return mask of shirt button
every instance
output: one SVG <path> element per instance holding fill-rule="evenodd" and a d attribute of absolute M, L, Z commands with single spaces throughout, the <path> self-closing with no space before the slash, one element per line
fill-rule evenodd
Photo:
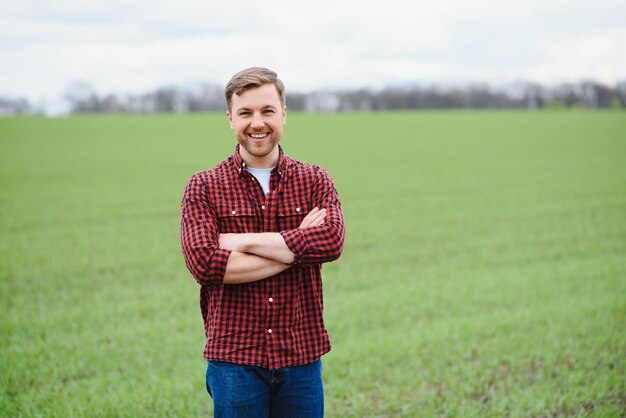
<path fill-rule="evenodd" d="M 231 215 L 235 215 L 236 213 L 236 212 L 234 209 L 231 213 L 233 214 Z"/>
<path fill-rule="evenodd" d="M 268 299 L 271 304 L 273 301 L 274 301 L 272 297 L 271 297 Z"/>
<path fill-rule="evenodd" d="M 301 209 L 298 207 L 296 208 L 296 212 L 300 212 Z"/>
<path fill-rule="evenodd" d="M 261 209 L 265 209 L 266 208 L 264 204 L 263 206 L 262 204 Z"/>
<path fill-rule="evenodd" d="M 267 333 L 268 332 L 270 335 L 272 333 L 272 329 L 268 329 Z"/>

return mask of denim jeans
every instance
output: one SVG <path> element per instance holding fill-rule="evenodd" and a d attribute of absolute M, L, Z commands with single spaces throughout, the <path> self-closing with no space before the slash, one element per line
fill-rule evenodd
<path fill-rule="evenodd" d="M 272 370 L 254 366 L 241 365 L 225 362 L 209 360 L 206 375 L 206 382 L 207 390 L 213 399 L 214 407 L 214 416 L 218 418 L 265 418 L 269 417 L 276 418 L 288 417 L 307 418 L 316 418 L 323 417 L 324 411 L 324 395 L 323 390 L 321 360 L 303 365 Z"/>

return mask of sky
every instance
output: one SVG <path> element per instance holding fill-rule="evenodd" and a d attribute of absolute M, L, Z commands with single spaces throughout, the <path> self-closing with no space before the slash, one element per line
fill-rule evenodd
<path fill-rule="evenodd" d="M 251 66 L 265 66 L 276 71 L 289 90 L 302 92 L 326 88 L 376 88 L 409 84 L 460 84 L 468 82 L 487 82 L 495 85 L 524 80 L 550 85 L 591 79 L 610 84 L 626 80 L 626 0 L 531 0 L 411 1 L 387 0 L 374 2 L 351 0 L 286 1 L 140 0 L 107 1 L 69 0 L 0 0 L 0 97 L 24 97 L 36 103 L 59 99 L 73 81 L 87 81 L 100 93 L 141 93 L 165 85 L 184 85 L 205 82 L 224 85 L 235 72 Z"/>

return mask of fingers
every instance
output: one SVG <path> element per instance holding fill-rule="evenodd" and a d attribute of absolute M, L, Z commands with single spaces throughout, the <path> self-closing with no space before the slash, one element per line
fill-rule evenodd
<path fill-rule="evenodd" d="M 309 222 L 310 225 L 316 224 L 320 221 L 324 219 L 326 215 L 326 211 L 327 210 L 323 209 L 314 208 L 315 212 L 312 211 L 308 216 L 310 215 Z"/>
<path fill-rule="evenodd" d="M 302 222 L 302 224 L 308 224 L 310 221 L 315 215 L 315 214 L 319 212 L 319 208 L 315 207 L 306 215 Z"/>
<path fill-rule="evenodd" d="M 326 216 L 326 211 L 325 209 L 321 209 L 313 215 L 309 224 L 309 227 L 318 226 L 322 224 L 323 223 Z"/>
<path fill-rule="evenodd" d="M 326 209 L 320 209 L 316 207 L 308 213 L 303 220 L 298 228 L 306 228 L 310 227 L 319 226 L 323 224 L 326 216 Z"/>
<path fill-rule="evenodd" d="M 308 225 L 309 225 L 313 215 L 317 212 L 317 208 L 315 208 L 310 212 L 308 213 L 302 221 L 299 227 L 302 228 L 308 227 Z"/>

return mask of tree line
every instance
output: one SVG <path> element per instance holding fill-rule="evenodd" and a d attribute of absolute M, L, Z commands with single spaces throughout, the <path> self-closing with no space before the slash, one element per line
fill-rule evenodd
<path fill-rule="evenodd" d="M 296 92 L 287 92 L 287 104 L 290 110 L 309 112 L 337 112 L 422 109 L 533 109 L 556 108 L 626 108 L 626 80 L 611 86 L 594 81 L 584 81 L 577 83 L 565 83 L 554 86 L 544 86 L 536 83 L 520 82 L 497 87 L 484 83 L 478 83 L 455 86 L 432 85 L 428 86 L 414 85 L 394 86 L 376 90 L 367 88 L 334 90 L 319 90 L 306 93 Z M 190 86 L 166 86 L 141 94 L 98 94 L 90 84 L 85 82 L 72 82 L 67 88 L 63 98 L 67 106 L 66 112 L 73 113 L 177 113 L 223 111 L 226 107 L 222 88 L 214 84 L 201 84 Z M 34 114 L 42 112 L 24 99 L 9 99 L 0 97 L 0 115 Z"/>

